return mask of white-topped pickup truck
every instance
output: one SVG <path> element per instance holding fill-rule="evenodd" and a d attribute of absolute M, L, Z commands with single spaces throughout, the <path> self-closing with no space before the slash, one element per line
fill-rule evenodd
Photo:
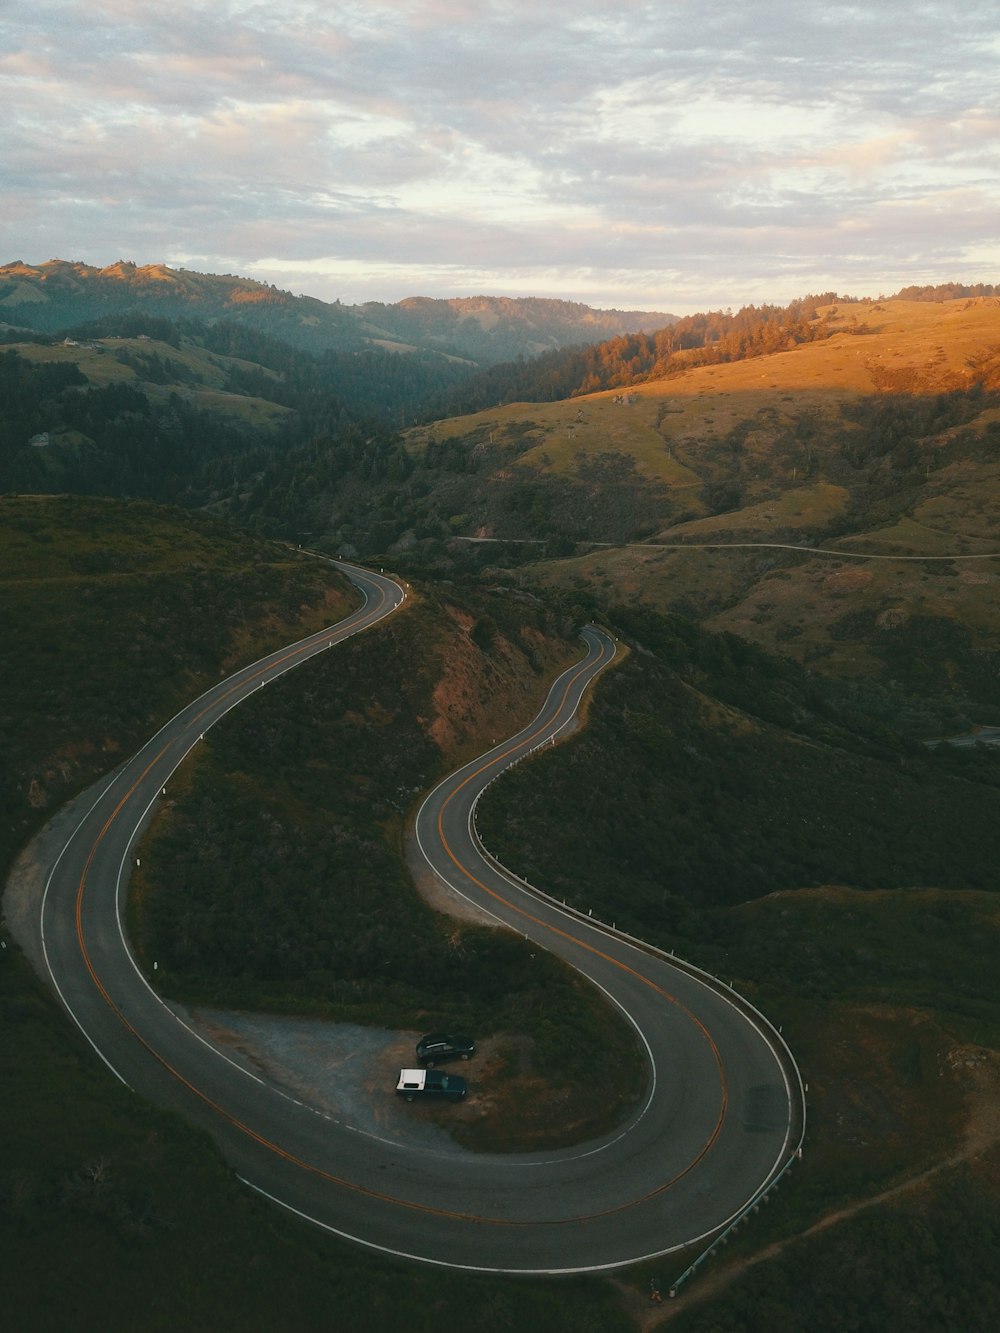
<path fill-rule="evenodd" d="M 419 1098 L 443 1099 L 458 1102 L 467 1096 L 468 1086 L 466 1080 L 460 1076 L 443 1072 L 437 1069 L 419 1069 L 401 1069 L 396 1087 L 396 1094 L 411 1102 Z"/>

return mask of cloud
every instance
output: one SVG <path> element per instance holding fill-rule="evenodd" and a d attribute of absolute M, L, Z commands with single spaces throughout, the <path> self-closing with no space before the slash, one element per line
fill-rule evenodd
<path fill-rule="evenodd" d="M 336 284 L 391 283 L 383 298 L 529 285 L 586 300 L 615 293 L 618 305 L 667 301 L 672 287 L 696 305 L 718 294 L 720 282 L 782 300 L 859 275 L 888 290 L 938 262 L 940 279 L 991 276 L 965 267 L 998 262 L 1000 124 L 995 101 L 996 39 L 993 1 L 966 0 L 959 23 L 952 4 L 890 0 L 721 3 L 577 0 L 571 14 L 523 0 L 348 0 L 333 7 L 302 0 L 271 7 L 255 0 L 178 0 L 165 10 L 138 0 L 15 0 L 0 13 L 0 176 L 5 202 L 0 244 L 6 256 L 38 259 L 55 254 L 102 263 L 126 254 L 141 262 L 179 255 L 280 281 L 283 270 L 309 279 L 318 295 L 351 297 Z"/>

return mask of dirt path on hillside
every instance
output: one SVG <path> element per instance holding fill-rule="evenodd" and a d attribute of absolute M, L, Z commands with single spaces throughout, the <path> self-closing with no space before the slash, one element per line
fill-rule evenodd
<path fill-rule="evenodd" d="M 627 1310 L 640 1333 L 651 1333 L 666 1326 L 677 1314 L 712 1299 L 751 1268 L 780 1256 L 803 1239 L 818 1234 L 855 1215 L 916 1191 L 940 1173 L 979 1157 L 1000 1143 L 1000 1059 L 998 1053 L 976 1047 L 954 1050 L 948 1060 L 956 1068 L 962 1068 L 969 1078 L 969 1112 L 964 1140 L 960 1149 L 938 1163 L 881 1193 L 825 1215 L 803 1233 L 774 1243 L 755 1254 L 720 1265 L 717 1257 L 710 1271 L 695 1273 L 673 1301 L 667 1297 L 669 1282 L 662 1280 L 663 1304 L 655 1304 L 623 1283 L 618 1283 Z"/>

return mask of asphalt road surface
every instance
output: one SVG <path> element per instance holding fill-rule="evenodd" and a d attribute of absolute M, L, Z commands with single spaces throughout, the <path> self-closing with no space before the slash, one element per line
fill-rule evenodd
<path fill-rule="evenodd" d="M 169 777 L 210 726 L 249 694 L 296 665 L 371 626 L 402 604 L 404 589 L 382 574 L 341 566 L 365 595 L 365 605 L 337 625 L 243 669 L 191 703 L 115 774 L 65 842 L 49 874 L 39 922 L 45 965 L 63 1005 L 102 1061 L 136 1092 L 187 1117 L 210 1132 L 240 1177 L 279 1205 L 345 1238 L 399 1256 L 468 1269 L 527 1274 L 576 1272 L 617 1267 L 662 1254 L 715 1234 L 769 1186 L 798 1146 L 803 1110 L 798 1074 L 777 1034 L 734 995 L 693 971 L 535 894 L 481 850 L 474 828 L 475 800 L 505 767 L 571 728 L 582 694 L 615 654 L 614 640 L 594 626 L 584 630 L 585 657 L 556 680 L 539 715 L 524 730 L 448 778 L 426 798 L 417 817 L 421 854 L 446 886 L 572 964 L 604 990 L 638 1031 L 649 1058 L 646 1098 L 627 1123 L 602 1140 L 560 1151 L 518 1155 L 440 1152 L 381 1138 L 301 1102 L 235 1063 L 198 1033 L 147 984 L 130 951 L 123 927 L 125 896 L 138 840 Z M 594 1052 L 593 1077 L 601 1078 L 600 1052 Z"/>

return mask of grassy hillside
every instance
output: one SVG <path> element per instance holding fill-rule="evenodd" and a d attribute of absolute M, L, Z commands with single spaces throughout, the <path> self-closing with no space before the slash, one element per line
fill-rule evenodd
<path fill-rule="evenodd" d="M 831 1222 L 798 1243 L 778 1244 L 764 1262 L 744 1259 L 710 1266 L 683 1292 L 669 1327 L 687 1333 L 702 1333 L 707 1327 L 718 1333 L 761 1333 L 778 1325 L 792 1333 L 803 1333 L 817 1327 L 898 1330 L 937 1328 L 979 1330 L 991 1328 L 1000 1316 L 1000 1292 L 989 1257 L 1000 1241 L 1000 1163 L 995 1149 L 971 1153 L 968 1160 L 930 1176 L 926 1181 L 877 1207 Z"/>
<path fill-rule="evenodd" d="M 557 403 L 515 404 L 413 430 L 406 438 L 415 457 L 452 472 L 428 499 L 435 538 L 415 542 L 407 557 L 443 571 L 458 564 L 519 566 L 522 581 L 576 590 L 608 605 L 625 600 L 688 615 L 836 675 L 861 674 L 920 688 L 949 688 L 994 706 L 998 615 L 997 441 L 1000 437 L 1000 354 L 997 350 L 998 297 L 943 301 L 856 302 L 819 311 L 830 336 L 761 357 L 682 370 L 664 379 Z M 821 546 L 842 555 L 804 556 L 755 544 Z M 468 545 L 469 538 L 509 538 L 510 544 Z M 912 556 L 963 556 L 923 564 Z"/>
<path fill-rule="evenodd" d="M 716 354 L 716 344 L 671 353 L 669 376 L 556 403 L 511 404 L 393 434 L 448 365 L 381 353 L 315 359 L 235 325 L 132 325 L 89 335 L 77 348 L 23 342 L 0 359 L 8 406 L 0 422 L 0 482 L 15 490 L 76 489 L 216 506 L 257 532 L 360 556 L 384 555 L 413 572 L 441 576 L 495 565 L 522 568 L 521 579 L 573 590 L 608 604 L 625 598 L 690 615 L 828 671 L 951 689 L 990 704 L 997 625 L 995 554 L 996 441 L 1000 432 L 996 296 L 939 301 L 852 302 L 818 309 L 813 320 L 823 333 L 781 350 L 713 364 L 689 365 L 690 356 Z M 841 554 L 800 556 L 779 546 L 825 547 Z"/>
<path fill-rule="evenodd" d="M 1000 791 L 1000 753 L 931 749 L 902 737 L 892 725 L 893 702 L 880 693 L 846 691 L 731 637 L 709 635 L 686 622 L 622 609 L 616 618 L 639 649 L 602 684 L 585 732 L 564 754 L 543 755 L 490 790 L 481 803 L 480 825 L 488 845 L 520 860 L 530 878 L 543 876 L 554 892 L 665 946 L 694 950 L 699 961 L 720 961 L 702 916 L 771 894 L 838 883 L 866 889 L 905 887 L 989 891 L 997 887 L 993 868 L 1000 853 L 1000 828 L 995 817 Z M 614 785 L 587 780 L 592 773 L 615 773 Z"/>
<path fill-rule="evenodd" d="M 740 479 L 747 500 L 757 502 L 808 476 L 839 470 L 850 480 L 852 460 L 829 448 L 831 427 L 861 437 L 870 431 L 848 414 L 873 395 L 894 406 L 976 388 L 989 393 L 1000 386 L 1000 355 L 995 346 L 1000 297 L 941 302 L 861 302 L 821 309 L 817 317 L 826 325 L 827 337 L 763 356 L 683 370 L 666 378 L 556 403 L 509 404 L 471 417 L 459 417 L 414 430 L 407 438 L 416 453 L 433 440 L 464 440 L 490 432 L 502 439 L 526 422 L 518 465 L 546 474 L 576 473 L 608 451 L 629 455 L 643 475 L 683 492 L 722 479 Z M 690 510 L 692 518 L 711 510 L 704 494 L 674 496 L 672 508 Z M 997 417 L 985 402 L 971 416 L 983 430 Z M 924 416 L 914 429 L 937 424 Z"/>
<path fill-rule="evenodd" d="M 0 351 L 0 488 L 24 492 L 62 492 L 135 496 L 194 507 L 211 503 L 221 509 L 245 495 L 269 467 L 284 469 L 297 486 L 312 494 L 295 453 L 309 444 L 336 458 L 340 472 L 356 469 L 377 486 L 388 457 L 399 451 L 390 434 L 404 416 L 412 420 L 422 400 L 461 373 L 444 357 L 415 354 L 405 358 L 374 348 L 358 352 L 313 355 L 240 325 L 126 315 L 105 317 L 76 329 L 71 339 L 8 334 Z"/>
<path fill-rule="evenodd" d="M 409 800 L 441 767 L 522 706 L 559 658 L 567 626 L 533 605 L 529 590 L 550 590 L 581 612 L 611 616 L 637 648 L 603 683 L 587 731 L 494 786 L 482 812 L 486 841 L 534 881 L 722 973 L 782 1024 L 810 1084 L 810 1133 L 803 1167 L 735 1245 L 737 1263 L 758 1259 L 717 1302 L 680 1315 L 691 1327 L 752 1328 L 849 1318 L 881 1328 L 921 1327 L 924 1314 L 955 1329 L 993 1325 L 998 1198 L 995 1127 L 980 1107 L 993 1098 L 1000 1006 L 995 975 L 998 751 L 927 750 L 921 740 L 1000 720 L 996 445 L 1000 434 L 996 297 L 848 303 L 820 311 L 828 336 L 750 360 L 677 369 L 668 378 L 556 403 L 517 404 L 416 429 L 404 443 L 314 436 L 241 489 L 238 513 L 265 532 L 312 535 L 329 549 L 383 550 L 409 571 L 480 574 L 483 588 L 446 586 L 380 636 L 356 642 L 343 681 L 317 663 L 216 734 L 156 830 L 158 877 L 144 881 L 142 925 L 181 993 L 375 1015 L 380 960 L 396 963 L 379 919 L 360 941 L 358 972 L 339 985 L 322 963 L 289 977 L 280 950 L 261 951 L 254 980 L 209 967 L 229 947 L 200 898 L 250 929 L 239 881 L 249 875 L 293 950 L 308 936 L 331 943 L 321 902 L 282 894 L 282 857 L 290 841 L 300 884 L 316 872 L 350 885 L 367 855 L 429 950 L 441 947 L 432 922 L 400 894 L 399 833 Z M 12 765 L 8 847 L 146 726 L 145 697 L 166 708 L 190 686 L 182 663 L 210 675 L 266 634 L 283 603 L 315 609 L 330 581 L 271 549 L 244 544 L 180 555 L 207 528 L 172 515 L 188 535 L 154 539 L 140 508 L 12 499 L 9 670 L 20 684 L 7 720 Z M 86 1191 L 92 1146 L 61 1119 L 50 1132 L 70 1145 L 51 1171 L 41 1149 L 5 1163 L 12 1237 L 41 1265 L 41 1237 Z M 603 1285 L 558 1309 L 506 1285 L 451 1288 L 443 1312 L 473 1298 L 503 1320 L 614 1328 Z M 70 1106 L 82 1062 L 51 1012 L 9 1070 L 30 1081 L 37 1066 Z M 407 1011 L 453 1016 L 435 995 L 416 1000 L 408 982 L 378 992 L 387 1022 Z M 229 853 L 198 864 L 184 830 L 208 824 Z M 259 390 L 262 370 L 229 348 L 228 384 Z M 157 355 L 179 377 L 185 349 L 134 342 L 128 356 Z M 102 1218 L 140 1213 L 130 1184 L 124 1202 L 95 1190 Z M 533 1004 L 563 980 L 524 973 L 520 1002 Z M 94 1245 L 94 1211 L 72 1215 L 69 1245 Z M 208 1326 L 221 1327 L 201 1276 L 189 1277 Z M 12 1013 L 35 1011 L 18 975 Z M 297 718 L 319 711 L 324 733 L 304 734 Z M 27 1120 L 48 1121 L 22 1083 Z M 282 1249 L 274 1262 L 313 1292 Z M 57 684 L 83 664 L 78 695 Z M 835 551 L 811 555 L 777 549 L 776 542 Z M 122 1262 L 121 1251 L 102 1250 L 93 1267 Z M 251 595 L 240 592 L 250 566 L 261 576 Z M 181 919 L 186 933 L 169 942 L 166 923 Z M 97 626 L 118 625 L 110 652 Z M 325 729 L 350 744 L 324 747 Z M 54 507 L 32 527 L 35 504 Z"/>

